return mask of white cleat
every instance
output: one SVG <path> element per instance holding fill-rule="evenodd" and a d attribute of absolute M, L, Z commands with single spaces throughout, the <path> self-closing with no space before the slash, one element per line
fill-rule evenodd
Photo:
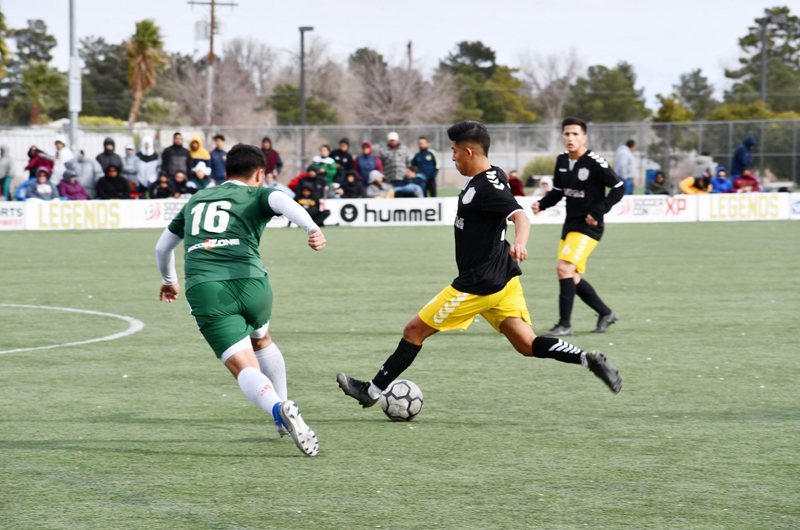
<path fill-rule="evenodd" d="M 290 435 L 299 449 L 305 454 L 309 456 L 316 456 L 319 450 L 319 443 L 314 432 L 304 421 L 301 416 L 298 405 L 293 401 L 286 400 L 280 406 L 280 415 Z"/>
<path fill-rule="evenodd" d="M 289 436 L 290 434 L 287 428 L 283 425 L 276 425 L 277 431 L 280 437 L 282 438 L 286 436 Z"/>

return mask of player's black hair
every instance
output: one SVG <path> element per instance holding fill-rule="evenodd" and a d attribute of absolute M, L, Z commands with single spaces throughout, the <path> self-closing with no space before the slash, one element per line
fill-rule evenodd
<path fill-rule="evenodd" d="M 632 139 L 631 139 L 627 141 L 625 145 L 629 148 L 633 148 L 636 144 L 636 142 Z"/>
<path fill-rule="evenodd" d="M 180 132 L 175 132 L 173 135 L 173 139 L 178 136 L 182 136 L 182 133 Z"/>
<path fill-rule="evenodd" d="M 709 151 L 703 151 L 701 154 L 704 156 L 709 156 L 709 157 L 713 154 Z"/>
<path fill-rule="evenodd" d="M 221 134 L 214 135 L 213 140 L 221 139 L 219 140 L 225 141 L 225 137 Z"/>
<path fill-rule="evenodd" d="M 266 160 L 261 149 L 255 146 L 238 143 L 228 151 L 225 165 L 228 178 L 235 177 L 239 177 L 250 178 L 257 169 L 266 169 Z"/>
<path fill-rule="evenodd" d="M 584 133 L 587 133 L 587 127 L 586 122 L 580 119 L 572 117 L 567 117 L 562 122 L 562 133 L 566 126 L 572 125 L 576 125 L 580 126 Z"/>
<path fill-rule="evenodd" d="M 464 120 L 449 127 L 447 132 L 450 140 L 457 143 L 466 142 L 474 143 L 480 145 L 484 151 L 484 155 L 488 156 L 490 145 L 490 136 L 485 126 L 481 122 L 470 120 Z"/>
<path fill-rule="evenodd" d="M 419 140 L 423 140 L 423 139 L 427 141 L 428 141 L 427 137 L 423 136 L 421 136 L 417 139 Z"/>

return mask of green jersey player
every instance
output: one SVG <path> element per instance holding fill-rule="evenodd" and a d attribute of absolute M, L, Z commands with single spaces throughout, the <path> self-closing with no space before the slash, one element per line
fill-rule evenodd
<path fill-rule="evenodd" d="M 302 452 L 310 456 L 317 455 L 319 445 L 315 433 L 305 423 L 295 402 L 288 400 L 284 358 L 268 332 L 272 302 L 272 291 L 259 252 L 259 242 L 266 224 L 272 217 L 282 215 L 308 232 L 308 246 L 315 250 L 322 250 L 326 243 L 323 233 L 303 208 L 281 191 L 263 187 L 265 179 L 265 158 L 257 147 L 239 144 L 228 151 L 226 163 L 227 181 L 221 185 L 200 191 L 192 197 L 163 233 L 156 247 L 157 260 L 162 279 L 159 299 L 171 303 L 179 296 L 179 287 L 174 262 L 174 249 L 183 240 L 185 251 L 186 297 L 199 329 L 217 356 L 237 380 L 242 391 L 255 405 L 272 415 L 281 436 L 289 434 Z"/>

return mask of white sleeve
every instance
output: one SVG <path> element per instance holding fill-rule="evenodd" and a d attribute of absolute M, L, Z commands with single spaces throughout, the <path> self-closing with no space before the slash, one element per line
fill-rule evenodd
<path fill-rule="evenodd" d="M 314 230 L 319 229 L 305 209 L 283 192 L 277 191 L 271 193 L 268 197 L 268 202 L 271 209 L 276 213 L 285 217 L 305 230 L 309 234 Z"/>
<path fill-rule="evenodd" d="M 181 238 L 170 231 L 169 228 L 165 228 L 156 246 L 156 256 L 158 267 L 162 277 L 162 285 L 173 285 L 179 283 L 175 266 L 174 249 L 182 242 Z"/>

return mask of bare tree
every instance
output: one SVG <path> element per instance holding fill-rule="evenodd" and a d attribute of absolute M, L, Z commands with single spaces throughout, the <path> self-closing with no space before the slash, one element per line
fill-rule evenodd
<path fill-rule="evenodd" d="M 251 80 L 256 90 L 256 95 L 263 99 L 270 95 L 275 85 L 275 73 L 279 66 L 276 51 L 251 37 L 246 39 L 242 38 L 236 38 L 226 44 L 224 50 L 224 57 L 233 57 L 243 69 L 250 73 Z"/>
<path fill-rule="evenodd" d="M 547 121 L 556 122 L 562 118 L 562 107 L 570 98 L 570 86 L 574 83 L 584 70 L 583 62 L 574 50 L 558 54 L 552 54 L 544 56 L 538 53 L 534 53 L 529 50 L 519 57 L 520 72 L 525 81 L 531 88 L 531 96 L 537 104 L 543 108 Z"/>

